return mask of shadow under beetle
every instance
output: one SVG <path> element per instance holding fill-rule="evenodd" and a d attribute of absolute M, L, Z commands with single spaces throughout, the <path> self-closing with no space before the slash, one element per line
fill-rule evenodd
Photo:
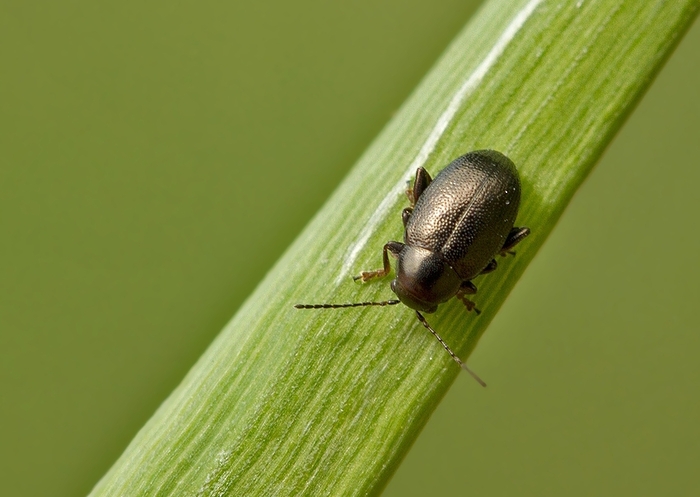
<path fill-rule="evenodd" d="M 477 276 L 494 271 L 497 266 L 495 255 L 514 254 L 513 247 L 531 233 L 528 227 L 514 227 L 520 201 L 520 181 L 515 165 L 505 155 L 493 150 L 481 150 L 468 153 L 454 160 L 433 179 L 422 167 L 417 169 L 413 188 L 406 192 L 412 206 L 403 210 L 404 242 L 390 241 L 383 246 L 383 268 L 364 272 L 353 279 L 365 281 L 386 275 L 390 272 L 389 253 L 397 259 L 396 276 L 390 287 L 399 300 L 342 304 L 296 304 L 297 309 L 312 309 L 394 305 L 402 303 L 414 310 L 420 323 L 432 333 L 454 360 L 483 386 L 484 382 L 463 363 L 425 319 L 421 312 L 434 313 L 439 305 L 456 296 L 470 310 L 481 313 L 467 297 L 476 293 L 477 289 L 471 280 Z"/>

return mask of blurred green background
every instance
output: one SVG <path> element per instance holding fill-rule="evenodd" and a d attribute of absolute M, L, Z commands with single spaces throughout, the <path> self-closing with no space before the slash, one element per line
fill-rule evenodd
<path fill-rule="evenodd" d="M 104 473 L 313 214 L 480 3 L 450 0 L 335 3 L 306 0 L 223 5 L 217 2 L 123 2 L 108 4 L 78 0 L 71 2 L 1 4 L 0 15 L 0 361 L 0 494 L 10 496 L 84 496 Z M 700 335 L 696 312 L 700 298 L 700 236 L 697 219 L 700 212 L 700 25 L 688 35 L 594 171 L 468 361 L 490 384 L 486 391 L 462 374 L 386 490 L 386 495 L 698 495 L 700 453 Z"/>

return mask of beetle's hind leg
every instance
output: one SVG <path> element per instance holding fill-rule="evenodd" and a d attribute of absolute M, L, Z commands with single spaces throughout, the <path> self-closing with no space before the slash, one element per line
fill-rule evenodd
<path fill-rule="evenodd" d="M 506 240 L 500 252 L 500 256 L 505 256 L 508 254 L 515 255 L 515 252 L 511 249 L 530 234 L 530 229 L 526 227 L 513 227 L 506 238 Z M 489 264 L 488 268 L 492 264 Z"/>
<path fill-rule="evenodd" d="M 481 310 L 477 308 L 475 303 L 467 298 L 466 295 L 472 295 L 476 294 L 477 290 L 476 286 L 470 281 L 464 281 L 459 289 L 456 294 L 456 297 L 464 304 L 468 311 L 474 310 L 478 316 L 481 312 Z"/>
<path fill-rule="evenodd" d="M 406 191 L 406 194 L 409 200 L 411 207 L 414 207 L 418 199 L 426 188 L 431 183 L 432 179 L 428 172 L 424 168 L 420 167 L 416 170 L 416 176 L 414 182 L 413 188 L 409 187 Z"/>
<path fill-rule="evenodd" d="M 528 227 L 513 227 L 507 236 L 503 247 L 499 253 L 504 257 L 509 254 L 514 256 L 516 252 L 511 249 L 531 233 Z M 486 267 L 479 273 L 480 275 L 487 274 L 496 270 L 498 265 L 496 260 L 492 259 Z"/>
<path fill-rule="evenodd" d="M 364 271 L 358 276 L 354 276 L 352 279 L 356 281 L 360 279 L 364 282 L 376 277 L 382 277 L 388 274 L 391 269 L 388 256 L 389 253 L 396 258 L 404 247 L 404 244 L 396 241 L 390 241 L 385 244 L 383 248 L 383 267 L 384 268 L 372 271 Z"/>

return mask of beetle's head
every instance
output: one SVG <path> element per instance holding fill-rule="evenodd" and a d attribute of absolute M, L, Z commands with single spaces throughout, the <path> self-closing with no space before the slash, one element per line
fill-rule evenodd
<path fill-rule="evenodd" d="M 440 303 L 447 301 L 454 296 L 460 287 L 462 281 L 451 267 L 432 251 L 418 247 L 406 245 L 400 253 L 397 266 L 397 275 L 391 284 L 391 289 L 405 305 L 415 310 L 431 313 L 435 311 Z"/>

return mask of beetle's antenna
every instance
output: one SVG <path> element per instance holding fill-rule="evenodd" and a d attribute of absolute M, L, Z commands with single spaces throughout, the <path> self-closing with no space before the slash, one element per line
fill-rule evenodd
<path fill-rule="evenodd" d="M 486 383 L 475 373 L 470 369 L 466 365 L 451 349 L 441 337 L 428 323 L 420 312 L 416 311 L 417 318 L 425 328 L 430 331 L 458 365 L 472 376 L 481 386 L 486 387 Z M 298 309 L 329 309 L 372 306 L 388 306 L 400 304 L 401 300 L 388 300 L 377 302 L 364 302 L 341 304 L 295 304 L 294 307 Z"/>
<path fill-rule="evenodd" d="M 298 309 L 324 309 L 347 308 L 352 307 L 375 306 L 388 306 L 400 304 L 400 300 L 386 300 L 388 301 L 374 302 L 361 302 L 357 303 L 337 304 L 295 304 L 294 307 Z"/>
<path fill-rule="evenodd" d="M 466 366 L 461 360 L 450 348 L 440 336 L 428 323 L 420 312 L 416 311 L 417 318 L 421 323 L 426 328 L 430 331 L 459 366 L 471 375 L 482 387 L 486 387 L 486 383 L 475 373 Z"/>

